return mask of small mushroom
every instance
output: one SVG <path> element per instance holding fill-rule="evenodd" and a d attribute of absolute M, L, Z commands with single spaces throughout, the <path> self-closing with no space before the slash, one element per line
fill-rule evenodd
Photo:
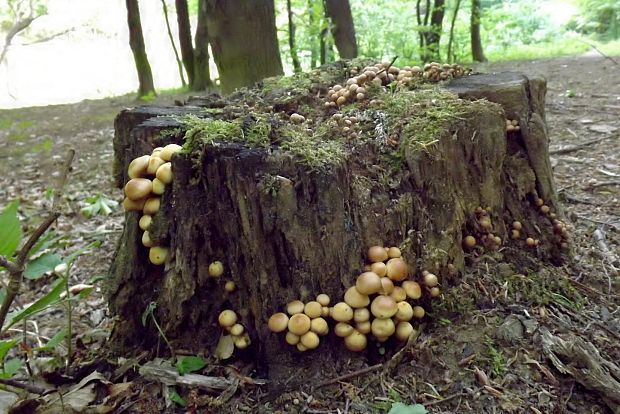
<path fill-rule="evenodd" d="M 148 196 L 152 191 L 152 183 L 150 180 L 143 178 L 133 178 L 127 182 L 124 188 L 125 194 L 129 199 L 136 201 L 144 198 Z"/>
<path fill-rule="evenodd" d="M 345 338 L 344 342 L 347 349 L 354 352 L 359 352 L 365 349 L 367 345 L 367 339 L 365 335 L 353 329 L 353 332 Z"/>
<path fill-rule="evenodd" d="M 226 292 L 231 293 L 235 291 L 236 289 L 236 285 L 234 281 L 227 281 L 225 284 L 224 289 Z"/>
<path fill-rule="evenodd" d="M 145 155 L 134 159 L 131 161 L 128 167 L 128 177 L 131 179 L 138 178 L 145 174 L 147 169 L 150 157 L 149 155 Z"/>
<path fill-rule="evenodd" d="M 392 258 L 387 263 L 387 275 L 391 280 L 396 281 L 401 281 L 407 278 L 409 270 L 406 262 L 401 258 Z"/>
<path fill-rule="evenodd" d="M 347 303 L 343 302 L 338 302 L 333 308 L 331 313 L 333 319 L 339 322 L 345 322 L 350 321 L 353 317 L 353 310 Z"/>
<path fill-rule="evenodd" d="M 300 336 L 292 333 L 292 332 L 288 331 L 285 337 L 285 341 L 290 345 L 296 345 L 298 344 L 300 340 Z"/>
<path fill-rule="evenodd" d="M 344 298 L 344 302 L 348 305 L 353 308 L 363 308 L 367 306 L 370 302 L 370 298 L 365 294 L 360 293 L 356 286 L 351 286 L 345 293 Z"/>
<path fill-rule="evenodd" d="M 156 265 L 160 265 L 164 264 L 167 258 L 168 254 L 168 248 L 159 246 L 152 246 L 149 251 L 149 259 L 151 263 Z"/>
<path fill-rule="evenodd" d="M 221 261 L 215 261 L 210 264 L 208 268 L 208 272 L 209 276 L 214 277 L 220 277 L 224 272 L 224 267 Z"/>
<path fill-rule="evenodd" d="M 370 262 L 382 262 L 387 260 L 388 259 L 388 255 L 385 249 L 381 246 L 373 246 L 368 249 L 368 258 Z"/>
<path fill-rule="evenodd" d="M 388 258 L 400 258 L 401 256 L 401 250 L 397 247 L 390 247 L 388 250 L 387 255 L 388 253 Z"/>
<path fill-rule="evenodd" d="M 322 307 L 320 303 L 315 301 L 312 301 L 305 304 L 304 311 L 305 314 L 312 319 L 320 317 L 322 313 Z"/>
<path fill-rule="evenodd" d="M 308 349 L 314 349 L 318 347 L 320 343 L 320 340 L 318 336 L 315 332 L 309 331 L 300 336 L 300 343 L 303 345 Z"/>
<path fill-rule="evenodd" d="M 390 318 L 397 312 L 398 308 L 396 301 L 392 297 L 384 295 L 379 295 L 372 301 L 371 306 L 371 313 L 377 318 Z"/>
<path fill-rule="evenodd" d="M 398 302 L 406 300 L 407 296 L 406 292 L 403 288 L 399 286 L 395 286 L 393 290 L 390 294 L 389 296 L 396 302 Z"/>
<path fill-rule="evenodd" d="M 242 324 L 236 323 L 230 329 L 230 334 L 234 336 L 239 336 L 243 334 L 245 330 Z"/>
<path fill-rule="evenodd" d="M 299 124 L 303 123 L 305 121 L 305 117 L 297 113 L 294 113 L 290 115 L 290 118 L 289 118 L 292 123 Z"/>
<path fill-rule="evenodd" d="M 316 297 L 316 301 L 318 302 L 324 307 L 328 306 L 330 302 L 330 297 L 326 294 L 322 293 L 324 294 L 320 294 Z"/>
<path fill-rule="evenodd" d="M 375 318 L 371 324 L 371 331 L 374 336 L 378 338 L 388 337 L 394 334 L 395 330 L 395 325 L 393 320 L 389 318 Z"/>
<path fill-rule="evenodd" d="M 167 144 L 162 150 L 160 154 L 160 157 L 162 160 L 167 162 L 171 160 L 173 154 L 180 152 L 182 150 L 182 146 L 175 144 Z"/>
<path fill-rule="evenodd" d="M 159 157 L 157 156 L 151 156 L 149 160 L 149 163 L 147 169 L 147 174 L 155 175 L 158 169 L 161 165 L 165 163 L 165 161 Z"/>
<path fill-rule="evenodd" d="M 289 318 L 285 313 L 280 312 L 274 314 L 269 318 L 268 322 L 268 326 L 271 331 L 277 333 L 282 332 L 286 330 L 288 326 Z"/>
<path fill-rule="evenodd" d="M 403 282 L 401 286 L 404 290 L 406 294 L 406 296 L 412 299 L 420 299 L 422 296 L 422 290 L 420 286 L 417 282 L 409 280 Z"/>
<path fill-rule="evenodd" d="M 171 163 L 167 162 L 163 164 L 157 169 L 156 176 L 156 178 L 165 184 L 170 184 L 172 181 L 172 174 Z"/>
<path fill-rule="evenodd" d="M 146 231 L 150 226 L 152 222 L 152 216 L 148 215 L 144 215 L 140 218 L 139 222 L 139 226 L 141 230 Z"/>
<path fill-rule="evenodd" d="M 359 293 L 366 295 L 373 294 L 378 292 L 382 290 L 381 278 L 376 273 L 372 272 L 364 272 L 357 278 L 356 283 L 356 288 Z"/>
<path fill-rule="evenodd" d="M 306 315 L 302 313 L 295 314 L 289 319 L 288 326 L 289 331 L 295 334 L 300 336 L 304 334 L 310 330 L 311 322 L 310 318 Z"/>
<path fill-rule="evenodd" d="M 370 318 L 370 311 L 366 308 L 360 308 L 354 310 L 354 314 L 353 319 L 356 322 L 364 322 L 369 320 Z"/>
<path fill-rule="evenodd" d="M 354 328 L 349 324 L 344 322 L 340 322 L 335 325 L 334 329 L 334 333 L 339 337 L 346 337 L 348 336 L 354 332 Z"/>
<path fill-rule="evenodd" d="M 299 300 L 295 300 L 290 302 L 287 304 L 286 310 L 289 315 L 295 315 L 293 314 L 303 313 L 305 306 L 303 302 Z"/>
<path fill-rule="evenodd" d="M 357 322 L 355 326 L 355 329 L 359 332 L 363 334 L 367 334 L 371 332 L 371 323 L 368 319 L 368 321 L 361 322 Z"/>
<path fill-rule="evenodd" d="M 414 329 L 410 322 L 405 321 L 401 321 L 396 325 L 396 329 L 395 334 L 398 340 L 403 341 L 407 341 L 410 336 L 410 335 L 414 333 Z"/>
<path fill-rule="evenodd" d="M 157 195 L 161 195 L 164 193 L 165 189 L 165 184 L 161 181 L 159 179 L 155 178 L 152 182 L 152 193 L 156 194 Z"/>
<path fill-rule="evenodd" d="M 398 302 L 397 306 L 398 310 L 394 316 L 396 320 L 403 321 L 408 321 L 412 319 L 413 317 L 413 308 L 408 302 L 404 301 L 400 302 Z"/>
<path fill-rule="evenodd" d="M 374 262 L 376 263 L 372 263 L 370 267 L 370 271 L 375 273 L 379 276 L 382 277 L 386 276 L 387 272 L 387 267 L 385 263 L 383 262 Z"/>
<path fill-rule="evenodd" d="M 159 210 L 161 201 L 160 202 L 160 197 L 151 197 L 147 199 L 146 200 L 143 209 L 143 213 L 148 215 L 152 215 L 156 214 Z"/>
<path fill-rule="evenodd" d="M 311 325 L 310 330 L 321 336 L 327 335 L 329 331 L 329 327 L 326 320 L 321 317 L 317 317 L 317 318 L 311 320 Z"/>
<path fill-rule="evenodd" d="M 148 231 L 144 231 L 141 239 L 143 246 L 150 248 L 151 247 L 154 245 L 150 237 L 150 235 Z"/>
<path fill-rule="evenodd" d="M 475 237 L 469 235 L 465 237 L 463 241 L 463 244 L 466 249 L 471 249 L 476 246 L 476 241 Z"/>
<path fill-rule="evenodd" d="M 436 286 L 439 284 L 438 279 L 438 278 L 435 274 L 431 273 L 428 273 L 424 275 L 424 283 L 427 287 L 431 288 Z"/>
<path fill-rule="evenodd" d="M 441 290 L 437 287 L 432 287 L 429 292 L 431 297 L 436 298 L 434 297 L 438 297 L 441 294 Z"/>
<path fill-rule="evenodd" d="M 222 327 L 226 328 L 230 328 L 237 323 L 237 316 L 235 312 L 232 310 L 228 309 L 223 311 L 219 314 L 218 321 L 218 322 Z"/>
<path fill-rule="evenodd" d="M 126 197 L 123 201 L 123 207 L 125 211 L 142 211 L 145 203 L 147 199 L 133 200 L 129 199 L 131 198 Z"/>
<path fill-rule="evenodd" d="M 394 284 L 390 278 L 386 277 L 382 277 L 381 280 L 382 289 L 381 289 L 380 293 L 384 294 L 389 295 L 392 293 L 395 288 Z"/>
<path fill-rule="evenodd" d="M 425 314 L 425 309 L 420 306 L 416 306 L 414 307 L 413 308 L 413 316 L 418 319 L 419 319 L 423 318 Z"/>

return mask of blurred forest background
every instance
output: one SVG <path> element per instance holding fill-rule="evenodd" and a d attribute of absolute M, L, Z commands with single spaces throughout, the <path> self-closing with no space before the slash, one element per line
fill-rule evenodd
<path fill-rule="evenodd" d="M 341 54 L 390 60 L 398 55 L 400 65 L 413 64 L 431 60 L 466 63 L 483 60 L 496 61 L 530 59 L 579 54 L 596 49 L 598 53 L 614 55 L 620 52 L 620 3 L 616 0 L 511 0 L 349 0 L 357 49 L 343 52 L 339 47 L 334 22 L 329 10 L 329 3 L 348 3 L 322 0 L 276 0 L 274 4 L 279 51 L 285 73 L 308 69 L 339 59 Z M 138 83 L 132 51 L 128 46 L 127 4 L 138 2 L 119 0 L 3 0 L 0 4 L 0 107 L 5 108 L 74 102 L 87 98 L 94 99 L 124 94 L 136 90 Z M 154 89 L 160 92 L 192 84 L 187 65 L 181 65 L 185 51 L 191 50 L 199 15 L 199 0 L 143 0 L 138 3 L 145 47 L 153 76 Z M 209 54 L 206 69 L 217 86 L 219 76 L 211 49 L 205 49 Z M 183 34 L 183 25 L 177 24 L 185 17 L 183 7 L 187 7 L 191 32 Z M 471 41 L 479 23 L 480 50 Z M 202 90 L 211 84 L 194 84 L 193 89 Z M 148 99 L 149 91 L 140 91 Z M 189 46 L 183 42 L 189 38 Z"/>

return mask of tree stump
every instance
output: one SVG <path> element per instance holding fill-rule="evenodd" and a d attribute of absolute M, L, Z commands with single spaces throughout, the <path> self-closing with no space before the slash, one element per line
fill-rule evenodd
<path fill-rule="evenodd" d="M 421 83 L 404 90 L 376 90 L 372 99 L 339 109 L 323 106 L 328 87 L 345 81 L 353 62 L 290 78 L 269 79 L 254 89 L 240 91 L 225 100 L 216 96 L 193 98 L 182 108 L 141 107 L 119 113 L 114 142 L 117 186 L 127 183 L 127 166 L 131 160 L 172 142 L 186 147 L 172 158 L 173 180 L 162 196 L 161 207 L 149 229 L 154 242 L 168 246 L 171 252 L 164 266 L 149 264 L 148 249 L 141 245 L 140 213 L 128 212 L 108 285 L 110 309 L 117 316 L 112 338 L 115 350 L 153 349 L 160 335 L 152 323 L 143 324 L 142 315 L 151 302 L 158 303 L 154 315 L 166 336 L 177 348 L 211 355 L 222 332 L 217 316 L 223 309 L 235 309 L 253 344 L 234 356 L 254 361 L 273 380 L 289 379 L 292 372 L 314 375 L 323 369 L 336 370 L 341 361 L 354 357 L 381 358 L 375 351 L 355 355 L 344 348 L 341 339 L 329 334 L 317 349 L 303 354 L 284 342 L 283 335 L 269 332 L 266 320 L 292 300 L 308 301 L 325 292 L 336 304 L 362 271 L 369 245 L 399 246 L 410 268 L 410 279 L 418 280 L 423 269 L 440 276 L 442 290 L 457 283 L 467 258 L 489 252 L 506 261 L 517 262 L 526 256 L 559 264 L 567 259 L 567 243 L 553 223 L 560 217 L 549 158 L 544 109 L 546 81 L 514 73 L 465 76 L 440 86 Z M 500 245 L 480 241 L 480 206 L 492 219 L 492 234 L 502 239 Z M 332 117 L 342 111 L 358 118 L 353 139 Z M 213 135 L 212 126 L 223 120 L 237 124 L 236 136 Z M 224 263 L 224 275 L 209 278 L 208 266 L 216 260 Z M 469 250 L 462 245 L 466 235 L 478 235 L 478 245 Z M 288 121 L 293 112 L 306 116 L 302 125 Z M 522 224 L 519 238 L 511 238 L 514 220 Z M 233 293 L 224 291 L 224 282 L 233 281 L 237 288 Z M 536 240 L 536 245 L 527 245 L 526 236 Z M 425 299 L 422 306 L 431 307 L 430 299 Z M 507 128 L 507 119 L 518 121 Z"/>

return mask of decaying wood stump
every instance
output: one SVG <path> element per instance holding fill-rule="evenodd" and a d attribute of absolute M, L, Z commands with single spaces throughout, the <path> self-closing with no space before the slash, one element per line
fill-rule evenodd
<path fill-rule="evenodd" d="M 481 206 L 490 213 L 493 234 L 503 239 L 498 254 L 512 261 L 525 254 L 558 264 L 566 260 L 566 247 L 553 229 L 553 214 L 560 214 L 549 160 L 544 108 L 546 81 L 514 73 L 465 76 L 443 87 L 419 85 L 408 91 L 378 91 L 372 106 L 365 101 L 342 110 L 358 118 L 357 137 L 346 136 L 330 116 L 338 110 L 323 106 L 328 87 L 344 81 L 350 67 L 344 65 L 290 80 L 268 80 L 257 89 L 242 91 L 225 100 L 215 96 L 191 99 L 187 106 L 170 108 L 142 107 L 122 112 L 116 119 L 115 151 L 117 184 L 121 187 L 127 180 L 127 165 L 133 158 L 150 153 L 154 147 L 172 143 L 181 144 L 188 128 L 186 114 L 214 120 L 239 121 L 241 137 L 211 138 L 207 121 L 200 130 L 190 131 L 186 149 L 172 158 L 174 180 L 162 197 L 161 209 L 154 218 L 151 238 L 170 247 L 171 254 L 164 267 L 149 264 L 148 249 L 142 246 L 138 212 L 129 212 L 111 273 L 108 292 L 111 311 L 117 316 L 112 341 L 117 350 L 154 347 L 159 338 L 152 324 L 142 325 L 141 316 L 151 301 L 157 303 L 155 315 L 168 339 L 181 349 L 211 353 L 222 331 L 216 320 L 221 309 L 235 309 L 252 337 L 252 345 L 238 356 L 255 360 L 275 379 L 291 374 L 288 368 L 313 371 L 344 356 L 355 356 L 343 347 L 341 338 L 327 338 L 316 351 L 300 353 L 266 328 L 267 318 L 293 299 L 312 300 L 320 293 L 327 293 L 335 304 L 363 269 L 366 248 L 373 245 L 400 246 L 415 279 L 424 268 L 439 274 L 444 288 L 457 282 L 467 255 L 477 255 L 488 248 L 481 245 L 470 251 L 464 250 L 463 237 L 480 231 L 474 210 Z M 208 277 L 208 265 L 216 259 L 224 263 L 225 274 L 218 278 Z M 253 125 L 268 125 L 260 145 L 250 139 Z M 511 225 L 516 220 L 523 224 L 520 239 L 511 239 Z M 294 112 L 305 115 L 306 123 L 294 126 L 287 118 Z M 238 290 L 228 294 L 222 287 L 229 279 L 235 282 Z M 519 129 L 507 133 L 506 119 L 518 121 Z M 540 212 L 539 197 L 550 209 L 551 216 Z M 536 246 L 527 246 L 525 236 L 540 241 Z"/>

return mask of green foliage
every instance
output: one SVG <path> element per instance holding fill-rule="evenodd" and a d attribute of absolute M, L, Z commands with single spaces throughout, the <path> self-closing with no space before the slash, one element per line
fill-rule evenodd
<path fill-rule="evenodd" d="M 177 360 L 175 365 L 179 373 L 179 374 L 183 375 L 194 372 L 198 371 L 205 367 L 207 363 L 203 358 L 195 356 L 178 356 Z"/>
<path fill-rule="evenodd" d="M 55 267 L 62 263 L 62 259 L 57 255 L 53 253 L 46 253 L 32 260 L 27 263 L 24 273 L 24 277 L 32 280 L 37 279 L 44 275 L 47 272 L 53 271 Z"/>
<path fill-rule="evenodd" d="M 182 398 L 174 388 L 170 388 L 168 398 L 175 403 L 182 407 L 186 407 L 187 406 L 187 402 Z"/>
<path fill-rule="evenodd" d="M 398 402 L 392 404 L 390 411 L 389 410 L 388 414 L 427 414 L 428 412 L 423 405 L 419 404 L 408 405 Z"/>
<path fill-rule="evenodd" d="M 501 377 L 505 374 L 507 366 L 506 360 L 502 353 L 495 347 L 493 341 L 490 337 L 486 336 L 485 341 L 488 349 L 490 360 L 491 377 L 496 378 Z"/>
<path fill-rule="evenodd" d="M 112 213 L 114 208 L 118 206 L 118 202 L 114 200 L 108 198 L 100 192 L 99 194 L 87 198 L 84 202 L 85 205 L 79 210 L 84 216 L 88 217 L 92 217 L 97 215 L 101 215 L 106 216 Z"/>
<path fill-rule="evenodd" d="M 21 240 L 21 229 L 18 217 L 17 216 L 18 201 L 13 201 L 6 206 L 0 217 L 0 255 L 7 257 L 11 257 L 17 249 Z"/>
<path fill-rule="evenodd" d="M 577 3 L 580 12 L 567 24 L 567 28 L 589 35 L 594 35 L 600 39 L 615 40 L 620 38 L 620 3 L 616 0 L 578 0 Z"/>
<path fill-rule="evenodd" d="M 9 315 L 9 320 L 3 329 L 6 329 L 25 319 L 34 315 L 50 307 L 58 304 L 62 300 L 61 296 L 66 289 L 66 281 L 64 277 L 59 279 L 52 285 L 52 289 L 46 294 L 39 298 L 28 307 Z"/>
<path fill-rule="evenodd" d="M 50 352 L 55 350 L 65 339 L 68 333 L 67 329 L 62 329 L 53 336 L 45 345 L 41 347 L 35 348 L 36 351 L 48 351 Z"/>

